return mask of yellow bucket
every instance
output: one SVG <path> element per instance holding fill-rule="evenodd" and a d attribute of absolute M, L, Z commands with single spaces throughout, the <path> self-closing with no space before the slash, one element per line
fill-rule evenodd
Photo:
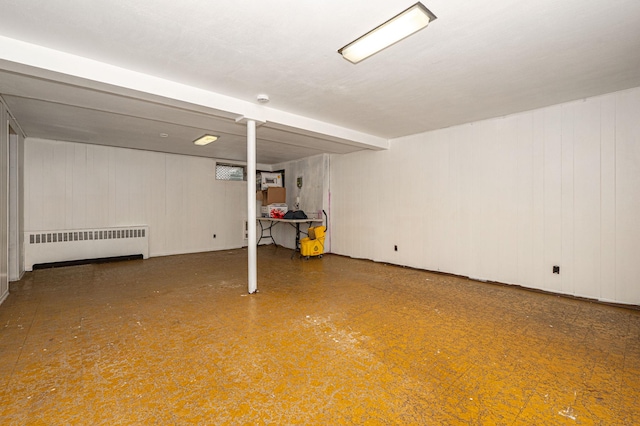
<path fill-rule="evenodd" d="M 302 256 L 306 257 L 317 256 L 321 257 L 324 252 L 325 233 L 326 229 L 324 226 L 319 226 L 317 227 L 310 227 L 308 231 L 309 237 L 304 238 L 300 240 L 300 252 Z"/>

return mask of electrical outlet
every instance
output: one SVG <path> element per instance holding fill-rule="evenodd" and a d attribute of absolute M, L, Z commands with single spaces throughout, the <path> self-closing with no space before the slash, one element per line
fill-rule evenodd
<path fill-rule="evenodd" d="M 394 251 L 398 252 L 396 251 L 398 251 L 398 246 L 396 245 L 394 245 Z"/>
<path fill-rule="evenodd" d="M 556 274 L 560 274 L 560 267 L 558 266 L 553 266 L 553 273 Z"/>

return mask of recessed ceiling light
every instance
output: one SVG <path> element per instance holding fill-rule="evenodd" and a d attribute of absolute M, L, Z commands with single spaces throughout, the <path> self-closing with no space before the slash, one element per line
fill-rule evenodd
<path fill-rule="evenodd" d="M 203 146 L 213 142 L 217 140 L 219 136 L 209 135 L 204 135 L 198 139 L 193 142 L 195 145 Z"/>
<path fill-rule="evenodd" d="M 161 133 L 158 135 L 162 138 L 166 138 L 170 135 L 166 133 Z"/>
<path fill-rule="evenodd" d="M 269 101 L 269 96 L 266 94 L 258 94 L 257 97 L 257 101 L 260 103 L 268 103 Z"/>
<path fill-rule="evenodd" d="M 422 3 L 418 2 L 399 14 L 340 49 L 337 51 L 346 59 L 355 64 L 392 45 L 424 28 L 437 17 L 425 7 Z"/>

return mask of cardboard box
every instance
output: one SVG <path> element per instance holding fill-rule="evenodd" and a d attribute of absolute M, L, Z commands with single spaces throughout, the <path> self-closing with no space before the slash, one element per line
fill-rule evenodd
<path fill-rule="evenodd" d="M 262 206 L 261 211 L 262 217 L 277 218 L 283 218 L 284 214 L 288 211 L 288 205 L 281 203 L 277 203 L 275 204 L 271 204 L 266 206 Z"/>
<path fill-rule="evenodd" d="M 260 177 L 261 181 L 261 191 L 271 187 L 283 187 L 282 178 L 282 173 L 272 173 L 262 172 Z"/>
<path fill-rule="evenodd" d="M 261 201 L 263 206 L 267 206 L 270 204 L 286 203 L 286 188 L 278 187 L 271 187 L 262 191 L 258 191 L 256 195 L 256 199 Z"/>

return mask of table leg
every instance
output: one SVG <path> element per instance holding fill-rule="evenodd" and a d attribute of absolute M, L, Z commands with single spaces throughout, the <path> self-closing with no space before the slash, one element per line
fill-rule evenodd
<path fill-rule="evenodd" d="M 263 222 L 261 221 L 257 221 L 260 225 L 261 230 L 260 237 L 257 242 L 257 246 L 263 238 L 269 238 L 272 240 L 273 244 L 277 246 L 272 234 L 272 229 L 277 222 L 273 222 L 271 221 L 269 222 L 269 226 L 266 228 L 263 227 Z M 264 235 L 264 232 L 268 230 L 269 231 L 269 235 Z"/>
<path fill-rule="evenodd" d="M 300 223 L 298 222 L 297 221 L 295 225 L 296 231 L 295 244 L 295 248 L 292 254 L 291 258 L 292 260 L 296 253 L 300 251 Z"/>
<path fill-rule="evenodd" d="M 260 242 L 264 236 L 264 229 L 262 221 L 259 220 L 258 222 L 260 226 L 260 238 L 258 238 L 257 242 L 257 246 L 259 246 Z"/>

